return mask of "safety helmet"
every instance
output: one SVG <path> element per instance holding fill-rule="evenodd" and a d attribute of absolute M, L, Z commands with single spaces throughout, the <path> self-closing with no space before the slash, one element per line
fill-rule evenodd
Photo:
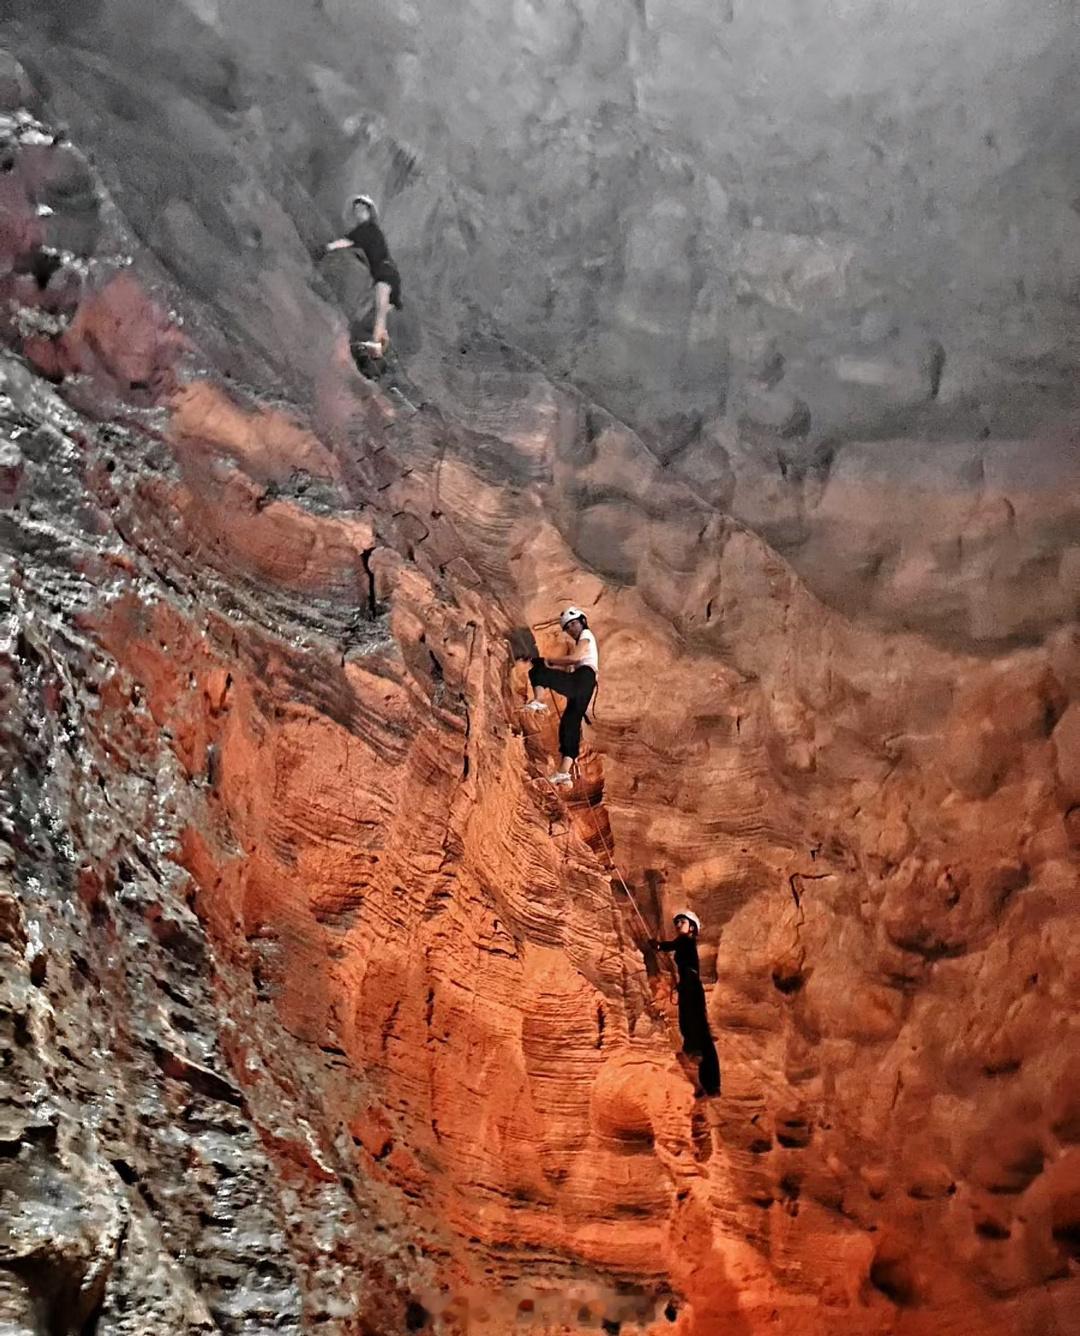
<path fill-rule="evenodd" d="M 700 933 L 701 924 L 699 919 L 696 914 L 686 909 L 682 909 L 673 914 L 673 922 L 681 918 L 685 918 L 692 926 L 696 932 Z"/>
<path fill-rule="evenodd" d="M 586 615 L 583 611 L 572 606 L 567 608 L 560 614 L 559 621 L 561 629 L 565 630 L 569 623 L 575 620 L 580 620 L 587 625 Z"/>
<path fill-rule="evenodd" d="M 362 205 L 368 209 L 373 217 L 377 217 L 377 209 L 374 200 L 369 195 L 363 194 L 358 194 L 353 196 L 350 202 L 351 208 L 355 211 L 358 205 Z"/>

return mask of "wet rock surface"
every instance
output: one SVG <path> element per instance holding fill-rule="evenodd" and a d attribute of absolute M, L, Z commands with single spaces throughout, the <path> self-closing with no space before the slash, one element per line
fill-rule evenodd
<path fill-rule="evenodd" d="M 304 249 L 318 209 L 274 161 L 210 35 L 189 54 L 177 98 L 139 102 L 121 68 L 60 42 L 67 80 L 42 106 L 18 66 L 0 66 L 0 89 L 26 99 L 0 126 L 11 159 L 0 240 L 3 595 L 2 1053 L 0 1314 L 14 1331 L 596 1331 L 1065 1334 L 1076 1306 L 1076 814 L 1075 439 L 1064 429 L 1037 442 L 862 443 L 831 459 L 811 436 L 815 412 L 789 362 L 756 343 L 744 403 L 720 424 L 688 421 L 659 450 L 495 335 L 417 336 L 407 362 L 423 401 L 412 408 L 356 373 L 337 293 L 316 276 Z M 507 635 L 571 599 L 588 609 L 604 655 L 604 685 L 583 778 L 566 806 L 537 780 L 554 725 L 522 723 L 523 668 L 512 663 Z M 671 994 L 611 867 L 613 856 L 650 927 L 688 903 L 704 918 L 703 977 L 723 1075 L 723 1098 L 703 1101 L 680 1063 Z M 918 345 L 841 364 L 850 383 L 901 397 L 932 387 L 934 358 Z M 836 277 L 811 247 L 786 247 L 796 296 Z M 154 193 L 193 143 L 204 153 L 184 192 Z M 24 15 L 14 35 L 30 64 L 43 36 Z M 245 259 L 244 227 L 270 229 L 257 258 Z"/>

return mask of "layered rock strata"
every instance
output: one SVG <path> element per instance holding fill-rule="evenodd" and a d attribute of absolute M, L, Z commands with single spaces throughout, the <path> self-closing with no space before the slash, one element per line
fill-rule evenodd
<path fill-rule="evenodd" d="M 429 331 L 408 360 L 415 407 L 357 374 L 333 294 L 314 276 L 288 196 L 228 114 L 177 117 L 178 135 L 240 181 L 222 208 L 271 234 L 268 263 L 222 261 L 212 286 L 194 272 L 228 247 L 207 196 L 160 203 L 169 246 L 140 242 L 122 147 L 143 142 L 74 85 L 56 93 L 75 145 L 14 63 L 5 65 L 0 293 L 4 306 L 3 433 L 5 839 L 1 923 L 5 1073 L 0 1278 L 4 1320 L 21 1331 L 569 1331 L 1066 1334 L 1077 1297 L 1076 877 L 1080 789 L 1075 436 L 959 443 L 905 473 L 893 444 L 856 446 L 795 471 L 834 529 L 811 580 L 741 518 L 731 495 L 791 498 L 762 462 L 799 438 L 775 404 L 714 449 L 694 440 L 670 459 L 493 335 L 447 345 Z M 600 634 L 604 679 L 582 795 L 603 804 L 570 811 L 537 779 L 544 738 L 525 737 L 508 634 L 574 598 Z M 670 1003 L 610 858 L 651 926 L 685 902 L 701 914 L 709 1009 L 725 1077 L 722 1100 L 700 1101 L 677 1059 Z M 100 175 L 78 145 L 80 125 L 96 138 Z"/>

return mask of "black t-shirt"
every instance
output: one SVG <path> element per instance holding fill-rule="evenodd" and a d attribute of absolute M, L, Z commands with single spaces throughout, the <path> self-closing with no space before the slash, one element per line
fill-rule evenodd
<path fill-rule="evenodd" d="M 699 977 L 699 961 L 696 937 L 685 933 L 672 940 L 658 942 L 658 948 L 662 951 L 673 953 L 681 982 L 684 977 Z"/>
<path fill-rule="evenodd" d="M 382 231 L 377 223 L 369 219 L 358 224 L 347 234 L 349 238 L 364 254 L 373 276 L 377 276 L 388 264 L 392 264 L 388 244 Z"/>

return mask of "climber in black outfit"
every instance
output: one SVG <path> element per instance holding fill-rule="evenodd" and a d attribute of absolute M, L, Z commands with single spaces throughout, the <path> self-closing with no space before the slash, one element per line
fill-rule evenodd
<path fill-rule="evenodd" d="M 389 247 L 379 223 L 376 207 L 370 196 L 357 194 L 351 201 L 350 210 L 354 224 L 346 236 L 329 242 L 323 249 L 323 254 L 346 249 L 358 249 L 365 257 L 375 286 L 376 304 L 374 325 L 371 340 L 363 345 L 365 351 L 373 358 L 382 358 L 389 344 L 387 321 L 390 305 L 399 310 L 403 309 L 400 274 L 390 255 Z"/>
<path fill-rule="evenodd" d="M 548 779 L 551 784 L 572 784 L 571 767 L 579 755 L 581 727 L 597 685 L 598 676 L 598 648 L 594 633 L 589 629 L 585 613 L 574 606 L 563 610 L 559 619 L 561 628 L 576 642 L 576 652 L 571 655 L 547 659 L 534 656 L 529 674 L 533 698 L 525 707 L 530 712 L 544 712 L 547 708 L 537 692 L 544 686 L 566 698 L 566 704 L 561 716 L 559 731 L 560 765 Z"/>
<path fill-rule="evenodd" d="M 674 916 L 676 935 L 671 941 L 657 941 L 656 948 L 661 951 L 673 953 L 678 973 L 678 1006 L 680 1030 L 684 1041 L 684 1050 L 690 1057 L 698 1059 L 702 1057 L 709 1035 L 704 992 L 700 977 L 697 941 L 700 923 L 696 915 L 685 909 Z"/>
<path fill-rule="evenodd" d="M 681 910 L 673 917 L 677 936 L 669 941 L 658 941 L 651 944 L 658 950 L 673 953 L 678 972 L 678 1014 L 684 1049 L 688 1056 L 698 1061 L 698 1080 L 703 1093 L 710 1096 L 720 1095 L 721 1075 L 715 1044 L 709 1029 L 704 991 L 700 977 L 697 942 L 700 923 L 696 915 L 687 910 Z"/>

